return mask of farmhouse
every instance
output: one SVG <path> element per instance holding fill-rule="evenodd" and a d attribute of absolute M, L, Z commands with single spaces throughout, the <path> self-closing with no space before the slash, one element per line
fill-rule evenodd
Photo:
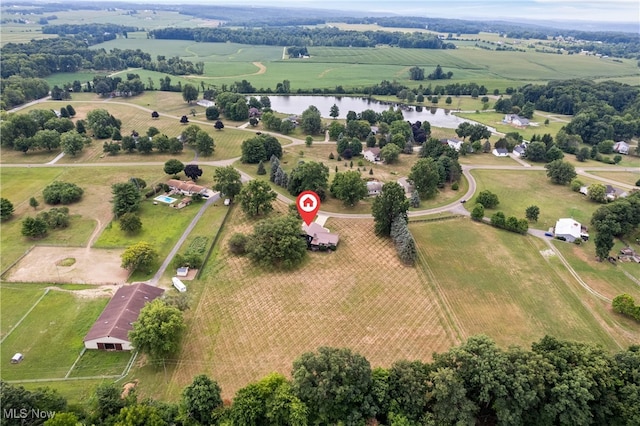
<path fill-rule="evenodd" d="M 120 287 L 116 292 L 92 327 L 84 338 L 84 344 L 86 349 L 115 350 L 131 350 L 132 346 L 127 335 L 132 329 L 132 325 L 137 319 L 141 310 L 145 304 L 159 297 L 165 290 L 142 283 Z"/>
<path fill-rule="evenodd" d="M 192 182 L 182 181 L 175 179 L 171 179 L 167 181 L 167 183 L 171 190 L 184 195 L 202 194 L 203 195 L 207 194 L 207 188 L 196 184 Z"/>
<path fill-rule="evenodd" d="M 503 122 L 518 127 L 526 127 L 530 125 L 530 123 L 528 119 L 521 117 L 516 114 L 506 114 L 504 117 Z"/>
<path fill-rule="evenodd" d="M 404 190 L 407 197 L 410 197 L 413 191 L 414 191 L 414 187 L 412 183 L 409 181 L 407 177 L 402 177 L 397 180 L 397 182 Z"/>
<path fill-rule="evenodd" d="M 629 144 L 623 141 L 620 141 L 615 143 L 613 147 L 613 151 L 618 153 L 621 154 L 625 154 L 625 155 L 629 153 Z"/>
<path fill-rule="evenodd" d="M 508 150 L 504 148 L 496 148 L 492 150 L 493 155 L 494 155 L 498 157 L 504 157 L 508 156 Z"/>
<path fill-rule="evenodd" d="M 372 147 L 374 148 L 369 148 L 364 151 L 363 155 L 365 159 L 371 162 L 380 162 L 380 148 L 376 147 Z"/>
<path fill-rule="evenodd" d="M 618 198 L 622 198 L 627 197 L 628 193 L 618 188 L 616 188 L 610 185 L 606 185 L 605 190 L 606 198 L 610 201 L 614 200 Z"/>
<path fill-rule="evenodd" d="M 325 251 L 329 249 L 335 250 L 339 242 L 339 234 L 330 233 L 328 229 L 313 221 L 310 225 L 302 224 L 302 229 L 307 242 L 307 248 L 314 250 L 320 250 Z"/>
<path fill-rule="evenodd" d="M 589 236 L 583 228 L 580 223 L 570 218 L 560 218 L 556 223 L 554 230 L 555 237 L 561 239 L 571 242 L 581 238 L 587 241 Z"/>
<path fill-rule="evenodd" d="M 518 157 L 523 157 L 526 151 L 526 146 L 525 144 L 521 144 L 516 146 L 515 146 L 513 150 L 513 154 Z"/>

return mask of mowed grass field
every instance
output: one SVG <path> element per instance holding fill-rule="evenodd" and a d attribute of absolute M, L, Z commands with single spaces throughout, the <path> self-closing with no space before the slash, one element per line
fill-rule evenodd
<path fill-rule="evenodd" d="M 215 258 L 206 266 L 204 282 L 195 284 L 203 287 L 200 302 L 185 313 L 189 324 L 180 354 L 169 362 L 171 374 L 169 385 L 157 377 L 162 375 L 162 369 L 144 368 L 140 374 L 157 376 L 146 388 L 141 380 L 142 393 L 175 400 L 184 386 L 191 382 L 195 374 L 206 373 L 220 384 L 225 398 L 230 398 L 237 389 L 274 371 L 289 374 L 294 360 L 303 353 L 324 346 L 348 347 L 366 356 L 373 366 L 387 366 L 399 359 L 430 359 L 433 352 L 442 352 L 458 341 L 455 333 L 447 323 L 434 292 L 420 269 L 401 266 L 390 241 L 374 236 L 372 220 L 346 220 L 330 219 L 325 226 L 340 234 L 340 244 L 336 253 L 309 253 L 306 261 L 299 269 L 289 272 L 274 272 L 253 267 L 246 258 L 233 256 L 227 249 L 228 238 L 236 232 L 251 232 L 252 222 L 236 209 L 227 224 Z M 277 210 L 282 212 L 286 208 L 278 202 Z"/>
<path fill-rule="evenodd" d="M 490 335 L 499 345 L 506 346 L 515 344 L 525 347 L 547 334 L 560 338 L 597 343 L 611 350 L 617 349 L 618 345 L 583 304 L 581 299 L 588 297 L 586 293 L 577 295 L 551 267 L 540 252 L 548 248 L 541 240 L 504 231 L 465 219 L 456 219 L 447 221 L 409 224 L 418 245 L 421 263 L 454 317 L 464 337 L 480 333 Z"/>
<path fill-rule="evenodd" d="M 545 230 L 555 225 L 558 218 L 571 217 L 588 226 L 592 213 L 601 205 L 590 201 L 583 195 L 570 189 L 568 185 L 566 186 L 552 184 L 544 171 L 528 170 L 523 168 L 523 170 L 473 170 L 472 174 L 476 180 L 477 186 L 476 194 L 484 190 L 488 190 L 498 195 L 500 203 L 495 209 L 485 209 L 485 216 L 489 217 L 497 211 L 502 211 L 507 216 L 515 216 L 519 218 L 524 218 L 526 208 L 532 205 L 536 205 L 541 209 L 538 221 L 534 223 L 530 223 L 530 227 Z M 472 209 L 475 202 L 475 196 L 466 207 Z M 580 179 L 587 184 L 593 183 L 581 177 Z"/>
<path fill-rule="evenodd" d="M 72 293 L 52 290 L 48 292 L 44 297 L 17 327 L 3 341 L 0 351 L 1 376 L 3 380 L 18 380 L 48 378 L 63 378 L 72 366 L 82 349 L 84 337 L 106 305 L 108 298 L 78 298 Z M 2 296 L 16 299 L 21 294 L 19 289 L 15 290 L 3 285 Z M 24 361 L 19 364 L 10 364 L 11 357 L 18 352 L 24 354 Z M 23 315 L 31 308 L 32 304 L 21 303 Z M 18 295 L 10 295 L 18 291 Z M 4 311 L 2 317 L 4 323 Z"/>

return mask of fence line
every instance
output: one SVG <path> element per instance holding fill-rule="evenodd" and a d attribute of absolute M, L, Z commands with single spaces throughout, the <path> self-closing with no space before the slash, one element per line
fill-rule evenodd
<path fill-rule="evenodd" d="M 21 260 L 31 251 L 32 251 L 35 246 L 36 245 L 33 245 L 27 249 L 21 256 L 12 263 L 0 274 L 0 278 L 4 279 L 5 275 Z"/>
<path fill-rule="evenodd" d="M 44 292 L 41 297 L 37 300 L 25 314 L 13 327 L 0 341 L 0 344 L 3 343 L 6 338 L 10 335 L 11 335 L 14 330 L 18 328 L 18 327 L 21 323 L 32 311 L 40 302 L 49 291 L 49 288 L 46 288 Z"/>

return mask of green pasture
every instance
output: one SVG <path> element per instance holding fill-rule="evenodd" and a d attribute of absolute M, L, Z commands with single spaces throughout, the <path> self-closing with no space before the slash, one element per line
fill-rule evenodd
<path fill-rule="evenodd" d="M 158 182 L 165 182 L 168 178 L 160 166 L 76 167 L 26 168 L 12 168 L 4 167 L 0 169 L 1 191 L 14 204 L 15 212 L 12 218 L 0 225 L 0 248 L 2 253 L 0 264 L 3 271 L 20 257 L 33 244 L 42 244 L 68 246 L 84 246 L 97 225 L 95 218 L 102 217 L 111 210 L 111 184 L 118 182 L 124 182 L 134 175 L 145 180 L 149 187 Z M 85 191 L 82 200 L 68 206 L 72 216 L 70 226 L 65 229 L 50 231 L 47 237 L 38 241 L 29 240 L 21 235 L 21 222 L 27 216 L 33 216 L 44 209 L 52 207 L 44 203 L 41 193 L 42 189 L 54 180 L 76 183 Z M 33 195 L 41 203 L 36 213 L 28 204 L 28 199 Z M 208 182 L 212 177 L 203 175 L 203 181 Z"/>
<path fill-rule="evenodd" d="M 570 116 L 559 118 L 554 117 L 549 118 L 549 124 L 545 125 L 546 114 L 539 112 L 535 112 L 531 122 L 538 124 L 532 125 L 525 128 L 518 128 L 502 122 L 504 114 L 496 112 L 480 112 L 478 113 L 456 113 L 458 116 L 479 122 L 487 126 L 495 128 L 499 132 L 504 133 L 517 132 L 526 140 L 530 140 L 534 134 L 541 136 L 546 133 L 555 136 L 559 130 L 569 122 L 571 118 Z M 492 100 L 490 103 L 492 108 L 496 101 Z"/>
<path fill-rule="evenodd" d="M 133 354 L 131 351 L 121 351 L 111 352 L 95 350 L 86 350 L 68 377 L 87 377 L 107 375 L 114 376 L 122 374 Z"/>
<path fill-rule="evenodd" d="M 525 217 L 525 211 L 528 206 L 537 205 L 540 209 L 540 214 L 538 222 L 530 223 L 530 227 L 545 230 L 555 225 L 557 219 L 565 217 L 572 217 L 581 223 L 588 224 L 594 211 L 598 208 L 599 204 L 589 201 L 580 193 L 571 191 L 568 185 L 564 186 L 552 184 L 546 176 L 546 171 L 523 170 L 473 170 L 472 174 L 477 182 L 477 193 L 484 190 L 488 190 L 498 195 L 500 203 L 495 209 L 489 209 L 485 210 L 485 216 L 489 217 L 497 211 L 503 211 L 507 216 Z M 475 197 L 466 208 L 472 209 L 475 201 Z"/>
<path fill-rule="evenodd" d="M 77 380 L 51 380 L 36 382 L 19 383 L 19 385 L 30 391 L 34 391 L 38 389 L 47 387 L 54 389 L 67 400 L 69 407 L 76 406 L 86 407 L 87 403 L 94 395 L 95 390 L 100 383 L 107 382 L 113 382 L 113 380 L 105 379 L 97 379 Z"/>
<path fill-rule="evenodd" d="M 3 338 L 12 330 L 20 319 L 25 315 L 28 310 L 44 293 L 44 286 L 35 284 L 15 284 L 3 283 L 0 287 L 0 306 L 1 310 L 0 317 L 0 336 Z"/>
<path fill-rule="evenodd" d="M 92 299 L 88 298 L 78 298 L 71 293 L 55 291 L 50 291 L 16 329 L 4 341 L 0 350 L 1 356 L 0 364 L 2 380 L 14 380 L 64 377 L 75 361 L 83 347 L 83 339 L 107 303 L 107 298 Z M 10 358 L 17 352 L 23 353 L 24 361 L 19 364 L 10 364 Z M 25 305 L 25 312 L 29 309 Z"/>
<path fill-rule="evenodd" d="M 577 246 L 573 244 L 554 241 L 554 245 L 556 246 L 578 274 L 588 285 L 611 300 L 618 295 L 624 293 L 630 294 L 636 301 L 640 300 L 640 286 L 625 274 L 625 271 L 623 267 L 624 261 L 615 266 L 608 262 L 599 262 L 595 261 L 595 247 L 592 241 Z M 628 264 L 632 272 L 630 275 L 640 280 L 640 265 L 633 262 Z M 617 243 L 611 253 L 612 255 L 616 256 L 619 250 L 625 246 L 621 243 Z M 640 247 L 633 245 L 633 248 L 640 251 Z"/>
<path fill-rule="evenodd" d="M 600 171 L 590 171 L 589 173 L 597 176 L 605 178 L 610 179 L 630 185 L 635 185 L 640 179 L 640 170 L 636 172 L 632 172 L 628 171 L 626 172 L 606 171 L 608 172 Z M 640 158 L 636 158 L 636 167 L 640 167 Z"/>
<path fill-rule="evenodd" d="M 420 266 L 428 273 L 430 286 L 434 286 L 440 293 L 466 336 L 482 333 L 488 335 L 504 346 L 515 344 L 525 347 L 547 334 L 560 338 L 597 343 L 613 350 L 619 347 L 582 303 L 582 298 L 588 297 L 587 293 L 576 295 L 554 271 L 540 253 L 546 246 L 541 240 L 528 236 L 522 236 L 465 219 L 430 223 L 411 223 L 410 228 L 419 248 Z"/>

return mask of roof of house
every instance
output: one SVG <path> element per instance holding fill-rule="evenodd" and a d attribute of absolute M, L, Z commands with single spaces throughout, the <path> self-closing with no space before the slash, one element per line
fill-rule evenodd
<path fill-rule="evenodd" d="M 367 182 L 366 183 L 367 189 L 369 192 L 376 191 L 381 191 L 382 187 L 382 183 L 378 181 L 369 181 Z"/>
<path fill-rule="evenodd" d="M 365 150 L 364 153 L 371 152 L 373 155 L 378 156 L 380 153 L 381 149 L 378 147 L 372 147 Z"/>
<path fill-rule="evenodd" d="M 516 152 L 520 154 L 524 153 L 526 149 L 524 145 L 518 145 L 514 147 L 513 151 Z"/>
<path fill-rule="evenodd" d="M 581 224 L 573 219 L 569 218 L 561 218 L 556 222 L 555 229 L 555 235 L 570 235 L 576 238 L 580 238 L 582 229 Z"/>
<path fill-rule="evenodd" d="M 132 328 L 132 323 L 136 321 L 141 310 L 144 305 L 160 296 L 164 291 L 163 289 L 142 283 L 124 286 L 118 289 L 101 314 L 85 337 L 84 341 L 107 337 L 113 337 L 121 340 L 128 341 L 128 333 Z"/>
<path fill-rule="evenodd" d="M 504 148 L 497 148 L 493 150 L 495 151 L 495 152 L 499 154 L 508 154 L 508 150 Z"/>
<path fill-rule="evenodd" d="M 185 181 L 181 181 L 176 179 L 171 179 L 167 181 L 167 185 L 174 188 L 184 191 L 195 193 L 199 193 L 207 189 L 202 186 L 196 184 L 192 182 Z"/>
<path fill-rule="evenodd" d="M 332 245 L 337 246 L 339 241 L 339 235 L 337 234 L 330 233 L 328 229 L 315 222 L 313 222 L 307 226 L 304 222 L 302 225 L 302 229 L 308 236 L 312 237 L 311 244 L 314 245 L 326 245 L 324 246 Z"/>

